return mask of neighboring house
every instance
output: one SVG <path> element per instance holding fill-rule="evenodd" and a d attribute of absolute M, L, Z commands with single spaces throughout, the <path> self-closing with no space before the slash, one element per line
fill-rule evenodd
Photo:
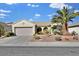
<path fill-rule="evenodd" d="M 69 31 L 70 33 L 74 31 L 79 34 L 79 22 L 74 24 L 73 24 L 69 26 Z"/>
<path fill-rule="evenodd" d="M 11 32 L 12 30 L 11 31 L 12 27 L 13 26 L 10 26 L 6 23 L 0 22 L 0 26 L 1 24 L 4 28 L 5 32 Z"/>
<path fill-rule="evenodd" d="M 13 23 L 11 21 L 10 23 L 6 23 L 8 26 L 8 32 L 12 32 L 12 25 Z"/>
<path fill-rule="evenodd" d="M 26 36 L 27 35 L 31 35 L 35 34 L 36 30 L 36 27 L 39 27 L 41 30 L 42 32 L 43 30 L 47 25 L 47 28 L 50 29 L 50 27 L 51 23 L 47 22 L 31 22 L 26 20 L 22 20 L 18 22 L 17 22 L 12 25 L 12 31 L 17 35 L 21 35 Z"/>

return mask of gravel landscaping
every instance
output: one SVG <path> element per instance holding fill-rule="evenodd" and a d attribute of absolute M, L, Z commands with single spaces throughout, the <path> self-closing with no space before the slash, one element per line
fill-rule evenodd
<path fill-rule="evenodd" d="M 71 36 L 69 36 L 65 35 L 67 36 L 61 35 L 37 35 L 36 37 L 39 39 L 34 38 L 30 41 L 35 42 L 53 42 L 57 41 L 70 42 L 79 42 L 79 35 Z"/>

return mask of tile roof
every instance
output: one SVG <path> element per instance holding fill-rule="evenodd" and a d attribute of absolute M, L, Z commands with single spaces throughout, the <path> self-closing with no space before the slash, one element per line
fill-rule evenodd
<path fill-rule="evenodd" d="M 47 26 L 51 25 L 51 22 L 33 22 L 35 25 L 40 26 Z"/>
<path fill-rule="evenodd" d="M 47 26 L 51 25 L 51 22 L 33 22 L 28 20 L 24 20 L 29 22 L 30 22 L 38 26 Z M 23 20 L 19 20 L 14 23 L 14 24 L 18 22 L 23 21 Z"/>

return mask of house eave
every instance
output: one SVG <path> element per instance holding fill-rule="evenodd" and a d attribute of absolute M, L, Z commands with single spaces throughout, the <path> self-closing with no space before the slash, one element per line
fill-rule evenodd
<path fill-rule="evenodd" d="M 79 25 L 72 25 L 74 26 L 69 26 L 69 28 L 78 27 L 79 27 Z"/>

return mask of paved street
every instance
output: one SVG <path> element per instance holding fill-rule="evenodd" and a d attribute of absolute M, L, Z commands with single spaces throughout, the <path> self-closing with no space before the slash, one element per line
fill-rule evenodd
<path fill-rule="evenodd" d="M 0 57 L 1 55 L 4 56 L 79 56 L 79 48 L 63 48 L 49 47 L 0 47 Z"/>
<path fill-rule="evenodd" d="M 34 43 L 32 42 L 28 42 L 33 38 L 30 36 L 14 36 L 16 37 L 11 37 L 0 39 L 0 55 L 5 56 L 17 56 L 15 55 L 19 56 L 23 55 L 21 56 L 55 56 L 53 55 L 58 56 L 56 55 L 61 56 L 59 55 L 63 56 L 61 55 L 66 56 L 73 56 L 71 55 L 76 56 L 74 55 L 79 56 L 79 46 L 78 48 L 79 43 L 77 42 L 41 42 L 43 43 L 39 42 Z M 18 46 L 12 46 L 14 45 L 20 45 Z M 71 46 L 72 44 L 72 47 L 68 47 L 66 46 Z M 39 46 L 42 45 L 44 46 Z M 23 43 L 23 47 L 22 45 Z M 60 47 L 57 47 L 58 46 Z"/>

